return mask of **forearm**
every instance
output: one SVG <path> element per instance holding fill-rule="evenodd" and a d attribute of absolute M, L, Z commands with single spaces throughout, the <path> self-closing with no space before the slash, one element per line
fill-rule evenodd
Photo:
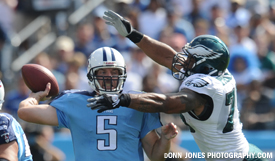
<path fill-rule="evenodd" d="M 159 112 L 165 112 L 165 102 L 167 99 L 166 95 L 162 94 L 152 93 L 147 93 L 143 94 L 130 94 L 131 100 L 131 104 L 130 102 L 129 108 L 135 109 L 139 111 L 152 113 Z"/>
<path fill-rule="evenodd" d="M 161 138 L 157 140 L 154 146 L 153 147 L 151 157 L 151 161 L 160 161 L 165 160 L 164 155 L 164 153 L 168 153 L 170 149 L 171 144 L 171 140 L 169 138 L 169 140 L 167 139 L 163 136 L 161 136 Z"/>
<path fill-rule="evenodd" d="M 172 64 L 173 58 L 176 53 L 176 51 L 166 44 L 151 38 L 148 36 L 144 35 L 142 39 L 139 43 L 136 43 L 137 46 L 143 50 L 145 54 L 158 63 L 170 69 Z"/>
<path fill-rule="evenodd" d="M 162 112 L 171 114 L 172 113 L 180 113 L 185 112 L 190 110 L 189 108 L 193 106 L 187 106 L 188 102 L 190 102 L 186 96 L 184 95 L 173 93 L 175 94 L 165 94 L 149 93 L 145 93 L 143 94 L 130 94 L 131 101 L 129 106 L 127 107 L 143 112 L 153 113 L 158 112 Z"/>
<path fill-rule="evenodd" d="M 56 109 L 51 106 L 47 104 L 41 104 L 40 106 L 38 100 L 33 97 L 28 97 L 28 98 L 20 102 L 18 112 L 17 111 L 19 118 L 20 118 L 25 121 L 34 123 L 41 124 L 56 126 L 58 125 L 57 115 L 56 113 Z"/>

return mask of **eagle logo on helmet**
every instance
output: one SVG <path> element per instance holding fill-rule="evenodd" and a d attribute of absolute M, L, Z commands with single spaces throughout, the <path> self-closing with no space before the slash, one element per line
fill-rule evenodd
<path fill-rule="evenodd" d="M 192 53 L 192 55 L 198 58 L 204 58 L 206 57 L 208 59 L 215 59 L 220 57 L 221 55 L 222 57 L 222 53 L 219 53 L 215 52 L 212 50 L 208 48 L 203 45 L 197 45 L 191 48 L 189 48 L 186 50 L 190 53 Z"/>

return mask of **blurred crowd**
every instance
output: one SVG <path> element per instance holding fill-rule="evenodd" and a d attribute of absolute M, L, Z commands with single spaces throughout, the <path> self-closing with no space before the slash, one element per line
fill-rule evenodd
<path fill-rule="evenodd" d="M 143 33 L 170 45 L 177 51 L 181 52 L 184 45 L 198 35 L 207 34 L 215 35 L 224 41 L 230 50 L 231 58 L 228 69 L 236 79 L 237 87 L 238 103 L 244 130 L 275 130 L 275 26 L 275 0 L 105 0 L 77 23 L 73 25 L 67 21 L 72 13 L 90 1 L 80 0 L 68 1 L 67 7 L 54 6 L 47 10 L 42 8 L 31 0 L 0 0 L 0 14 L 5 16 L 0 16 L 0 68 L 2 72 L 0 76 L 8 90 L 3 109 L 16 117 L 19 102 L 27 97 L 30 91 L 25 85 L 20 75 L 20 71 L 15 71 L 11 69 L 12 62 L 21 56 L 28 55 L 27 51 L 48 32 L 53 32 L 57 35 L 55 41 L 41 52 L 37 53 L 33 57 L 29 56 L 29 63 L 41 64 L 51 70 L 58 80 L 60 91 L 71 89 L 91 90 L 87 82 L 86 72 L 87 60 L 89 54 L 99 47 L 107 46 L 115 48 L 123 54 L 127 64 L 127 79 L 124 90 L 139 90 L 147 92 L 156 92 L 165 93 L 178 91 L 179 82 L 172 77 L 170 71 L 154 62 L 148 57 L 128 39 L 119 35 L 114 28 L 105 24 L 102 18 L 104 11 L 111 9 L 128 19 L 136 29 Z M 25 40 L 17 47 L 12 44 L 12 37 L 40 15 L 50 17 L 50 23 L 43 26 L 32 36 Z M 186 129 L 178 115 L 164 115 L 165 121 L 173 121 L 184 130 Z M 13 46 L 11 54 L 6 52 L 6 47 Z"/>

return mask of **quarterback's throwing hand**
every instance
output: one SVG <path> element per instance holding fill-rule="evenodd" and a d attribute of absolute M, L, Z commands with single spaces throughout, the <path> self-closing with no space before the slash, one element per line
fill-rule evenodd
<path fill-rule="evenodd" d="M 87 107 L 89 107 L 93 110 L 99 110 L 96 112 L 100 113 L 106 110 L 108 110 L 118 108 L 121 106 L 129 106 L 130 102 L 130 96 L 127 94 L 103 94 L 103 95 L 88 99 L 87 101 L 88 101 Z"/>
<path fill-rule="evenodd" d="M 107 11 L 105 11 L 104 14 L 103 19 L 106 20 L 106 24 L 114 26 L 119 33 L 121 35 L 125 37 L 129 35 L 132 31 L 133 29 L 129 21 L 125 19 L 115 12 L 111 10 Z"/>

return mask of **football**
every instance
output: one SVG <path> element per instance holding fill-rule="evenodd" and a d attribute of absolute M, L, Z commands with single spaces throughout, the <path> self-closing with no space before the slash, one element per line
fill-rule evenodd
<path fill-rule="evenodd" d="M 51 84 L 51 89 L 48 95 L 49 96 L 56 96 L 59 92 L 59 87 L 57 81 L 55 77 L 51 71 L 45 67 L 38 64 L 27 64 L 23 66 L 21 70 L 22 76 L 25 83 L 30 90 L 35 93 L 40 91 L 44 91 L 48 82 L 52 83 Z"/>

